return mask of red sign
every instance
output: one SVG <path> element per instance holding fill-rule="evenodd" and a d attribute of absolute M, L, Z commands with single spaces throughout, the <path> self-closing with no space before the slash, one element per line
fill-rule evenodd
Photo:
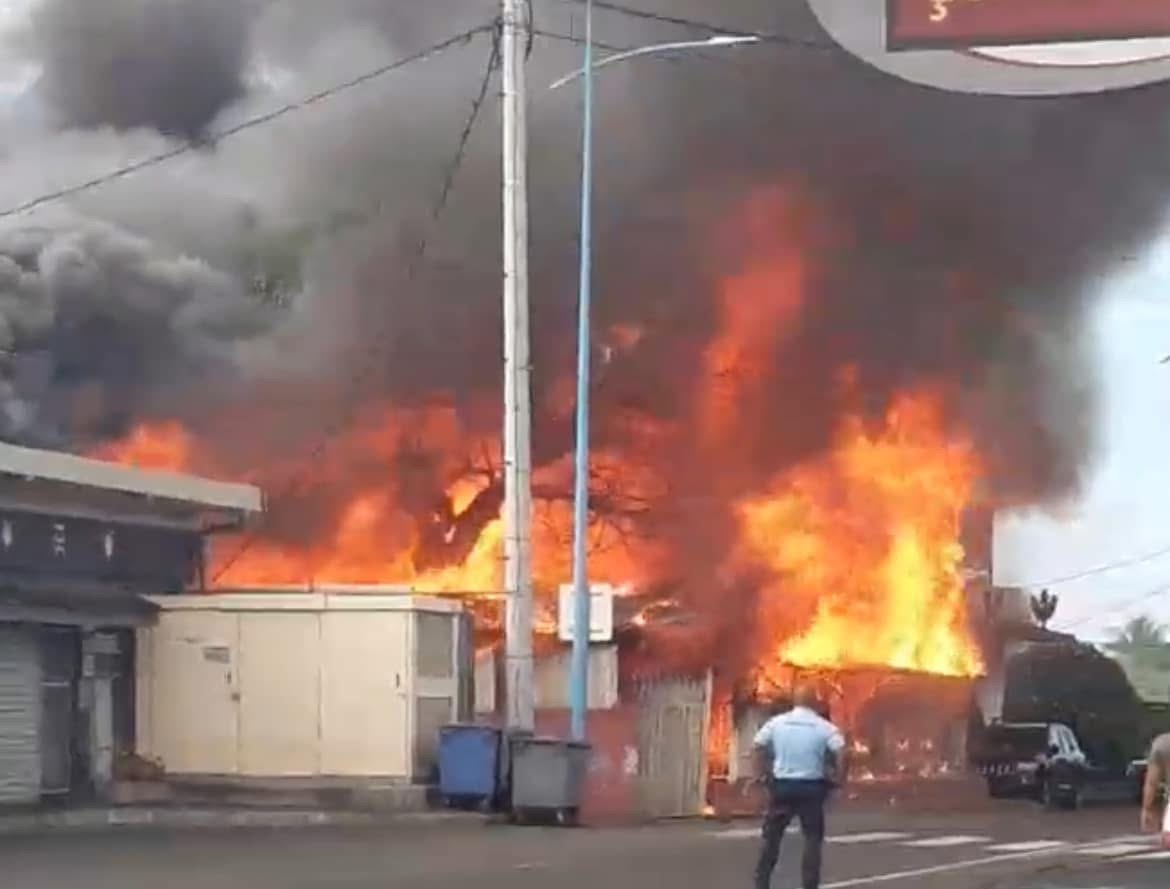
<path fill-rule="evenodd" d="M 1170 0 L 887 0 L 887 44 L 889 49 L 921 49 L 1088 41 L 1170 36 Z"/>

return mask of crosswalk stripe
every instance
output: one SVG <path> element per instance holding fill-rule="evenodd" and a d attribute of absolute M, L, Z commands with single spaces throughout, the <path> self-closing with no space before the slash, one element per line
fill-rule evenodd
<path fill-rule="evenodd" d="M 1125 843 L 1117 843 L 1107 845 L 1091 846 L 1075 850 L 1078 854 L 1095 857 L 1112 858 L 1126 856 L 1141 852 L 1147 852 L 1150 848 L 1148 844 Z"/>
<path fill-rule="evenodd" d="M 869 833 L 850 834 L 829 837 L 828 842 L 841 845 L 873 843 L 907 839 L 914 835 L 908 833 L 900 832 L 873 832 Z"/>
<path fill-rule="evenodd" d="M 1160 851 L 1151 853 L 1129 856 L 1124 859 L 1126 861 L 1136 861 L 1140 862 L 1149 861 L 1157 861 L 1170 860 L 1170 851 Z"/>
<path fill-rule="evenodd" d="M 1150 852 L 1151 846 L 1147 838 L 1136 836 L 1118 836 L 1091 844 L 1073 845 L 1065 841 L 1050 839 L 996 843 L 988 836 L 962 834 L 918 837 L 911 833 L 892 831 L 875 831 L 827 837 L 827 842 L 838 845 L 860 845 L 890 842 L 908 848 L 929 850 L 986 844 L 985 851 L 994 855 L 1015 855 L 1033 853 L 1055 852 L 1064 849 L 1079 855 L 1101 858 L 1114 858 L 1137 861 L 1155 861 L 1170 860 L 1170 850 Z M 710 836 L 727 840 L 760 838 L 761 830 L 759 826 L 731 828 L 711 832 Z M 798 832 L 798 826 L 794 823 L 787 828 L 789 833 Z"/>
<path fill-rule="evenodd" d="M 722 839 L 738 839 L 752 837 L 759 837 L 761 833 L 761 829 L 757 827 L 751 828 L 735 828 L 719 831 L 713 834 L 716 837 Z"/>
<path fill-rule="evenodd" d="M 1097 845 L 1108 844 L 1132 844 L 1143 845 L 1149 849 L 1152 840 L 1148 834 L 1127 834 L 1125 835 L 1118 835 L 1102 839 Z M 1081 843 L 1086 846 L 1095 845 L 1092 843 Z"/>
<path fill-rule="evenodd" d="M 1030 841 L 1007 843 L 988 846 L 986 851 L 1007 853 L 1020 852 L 1039 851 L 1066 847 L 1068 843 L 1056 840 L 1038 840 Z"/>
<path fill-rule="evenodd" d="M 960 835 L 949 835 L 947 836 L 936 836 L 908 842 L 901 844 L 907 847 L 918 848 L 947 848 L 989 842 L 991 838 L 984 836 Z"/>
<path fill-rule="evenodd" d="M 887 831 L 865 833 L 849 834 L 827 837 L 827 842 L 842 845 L 876 843 L 903 840 L 913 837 L 911 833 Z M 747 828 L 731 828 L 714 832 L 713 835 L 722 839 L 736 839 L 760 837 L 761 827 L 749 827 Z M 799 827 L 794 824 L 788 828 L 788 833 L 799 832 Z"/>

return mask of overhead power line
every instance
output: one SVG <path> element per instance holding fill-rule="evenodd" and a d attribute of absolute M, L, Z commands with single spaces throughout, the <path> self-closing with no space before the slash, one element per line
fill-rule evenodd
<path fill-rule="evenodd" d="M 575 45 L 583 45 L 585 41 L 583 37 L 551 31 L 540 28 L 533 28 L 532 32 L 534 36 L 550 39 Z M 612 52 L 627 52 L 636 47 L 616 45 L 594 40 L 594 46 Z"/>
<path fill-rule="evenodd" d="M 448 205 L 456 180 L 465 160 L 469 143 L 488 95 L 492 76 L 498 65 L 500 48 L 497 34 L 488 59 L 485 71 L 452 155 L 445 169 L 443 180 L 431 210 L 429 230 L 423 233 L 411 254 L 405 277 L 407 285 L 413 281 L 427 253 L 431 238 Z M 316 444 L 304 458 L 305 469 L 296 475 L 269 499 L 268 508 L 259 521 L 259 525 L 246 534 L 238 547 L 218 569 L 212 581 L 214 586 L 255 545 L 265 524 L 275 512 L 273 508 L 298 491 L 302 485 L 313 473 L 333 438 L 351 421 L 358 406 L 356 397 L 344 401 L 343 409 L 335 419 L 321 430 Z M 350 388 L 356 392 L 381 365 L 379 361 L 383 351 L 383 343 L 377 340 L 360 356 L 362 362 L 350 379 Z"/>
<path fill-rule="evenodd" d="M 1142 555 L 1107 563 L 1075 573 L 1030 583 L 1018 584 L 1020 588 L 1031 588 L 1052 586 L 1102 574 L 1150 562 L 1170 554 L 1170 545 Z"/>
<path fill-rule="evenodd" d="M 442 53 L 456 46 L 467 44 L 476 36 L 494 29 L 496 23 L 488 23 L 460 33 L 413 53 L 265 113 L 250 118 L 209 135 L 207 141 L 214 143 L 270 123 L 290 114 L 331 99 L 341 94 Z M 189 142 L 111 170 L 93 178 L 46 193 L 0 211 L 0 219 L 10 218 L 32 210 L 103 186 L 164 163 L 195 150 L 196 146 Z"/>
<path fill-rule="evenodd" d="M 1118 603 L 1109 603 L 1110 612 L 1123 612 L 1136 606 L 1166 594 L 1170 594 L 1170 585 L 1165 583 L 1155 588 L 1144 592 L 1137 596 Z M 1095 613 L 1085 616 L 1078 620 L 1064 625 L 1068 629 L 1075 629 L 1101 616 Z"/>
<path fill-rule="evenodd" d="M 596 8 L 624 15 L 628 17 L 682 27 L 712 35 L 729 35 L 734 34 L 755 36 L 763 41 L 822 50 L 834 50 L 839 47 L 832 43 L 771 32 L 765 32 L 746 30 L 699 19 L 649 11 L 610 0 L 593 0 L 593 4 Z M 566 3 L 583 6 L 587 0 L 560 0 Z"/>

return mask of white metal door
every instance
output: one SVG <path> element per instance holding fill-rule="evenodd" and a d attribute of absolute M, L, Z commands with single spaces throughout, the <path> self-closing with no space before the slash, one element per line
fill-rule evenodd
<path fill-rule="evenodd" d="M 373 776 L 406 777 L 410 775 L 410 715 L 408 710 L 411 682 L 407 667 L 407 612 L 362 613 L 337 611 L 323 614 L 321 636 L 322 664 L 321 689 L 321 757 L 323 774 L 337 776 Z"/>
<path fill-rule="evenodd" d="M 191 611 L 163 613 L 159 623 L 152 631 L 156 694 L 152 694 L 155 750 L 169 772 L 176 774 L 233 775 L 239 771 L 238 678 L 238 616 L 229 614 Z"/>
<path fill-rule="evenodd" d="M 320 709 L 319 681 L 320 665 L 320 618 L 318 614 L 299 612 L 268 612 L 239 615 L 239 689 L 240 772 L 245 775 L 271 777 L 303 777 L 315 775 L 319 769 Z"/>

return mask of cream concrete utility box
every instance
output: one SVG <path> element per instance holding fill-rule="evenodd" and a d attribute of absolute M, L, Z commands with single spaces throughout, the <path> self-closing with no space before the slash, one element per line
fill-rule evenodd
<path fill-rule="evenodd" d="M 140 754 L 158 758 L 172 775 L 256 778 L 371 778 L 425 781 L 431 778 L 440 726 L 458 720 L 464 707 L 470 707 L 468 640 L 461 604 L 447 599 L 371 593 L 263 593 L 160 597 L 157 625 L 139 631 L 137 675 L 137 741 Z"/>

